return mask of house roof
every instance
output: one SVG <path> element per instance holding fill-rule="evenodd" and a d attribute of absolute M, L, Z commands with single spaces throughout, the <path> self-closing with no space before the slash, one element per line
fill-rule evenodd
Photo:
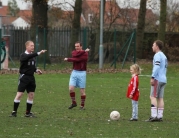
<path fill-rule="evenodd" d="M 138 20 L 139 9 L 129 8 L 131 9 L 121 9 L 119 15 L 120 13 L 121 17 L 128 19 L 128 20 L 133 22 L 137 22 Z M 151 20 L 151 18 L 154 18 L 154 14 L 151 9 L 147 9 L 146 12 L 146 18 L 145 16 L 146 20 Z"/>
<path fill-rule="evenodd" d="M 0 16 L 7 16 L 8 14 L 8 6 L 2 6 L 2 8 L 0 8 Z"/>
<path fill-rule="evenodd" d="M 18 17 L 24 16 L 28 17 L 32 17 L 32 10 L 20 10 L 18 14 L 20 16 Z"/>
<path fill-rule="evenodd" d="M 0 15 L 2 19 L 2 24 L 4 25 L 8 25 L 12 23 L 14 21 L 20 17 L 27 22 L 30 23 L 30 22 L 32 15 L 32 11 L 30 10 L 20 10 L 18 14 L 18 17 L 13 17 L 8 15 L 8 6 L 2 6 L 2 8 L 0 8 Z"/>
<path fill-rule="evenodd" d="M 82 5 L 82 9 L 83 9 L 85 10 L 90 9 L 90 11 L 94 13 L 98 13 L 99 15 L 100 11 L 100 2 L 101 4 L 100 0 L 84 0 Z M 105 12 L 108 12 L 112 10 L 114 11 L 114 8 L 116 12 L 119 12 L 119 8 L 120 9 L 116 2 L 111 0 L 106 0 L 105 5 Z"/>
<path fill-rule="evenodd" d="M 10 22 L 12 22 L 18 17 L 12 17 L 8 15 L 8 6 L 2 6 L 2 8 L 0 8 L 0 16 L 2 20 L 1 20 L 3 25 L 8 25 L 12 23 Z"/>
<path fill-rule="evenodd" d="M 20 17 L 28 23 L 32 22 L 31 21 L 32 15 L 32 10 L 20 10 L 18 14 L 19 18 Z"/>

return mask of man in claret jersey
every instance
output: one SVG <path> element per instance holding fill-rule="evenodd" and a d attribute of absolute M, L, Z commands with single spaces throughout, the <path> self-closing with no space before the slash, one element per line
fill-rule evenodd
<path fill-rule="evenodd" d="M 82 46 L 81 42 L 77 41 L 75 44 L 75 49 L 76 50 L 72 51 L 72 57 L 70 58 L 64 58 L 64 61 L 73 62 L 73 70 L 70 77 L 69 85 L 69 89 L 70 95 L 72 102 L 68 109 L 71 109 L 77 106 L 77 103 L 75 97 L 75 87 L 79 87 L 80 89 L 81 97 L 81 101 L 80 110 L 84 110 L 84 108 L 86 97 L 85 89 L 86 85 L 86 73 L 88 57 L 88 53 L 90 49 L 82 50 Z"/>

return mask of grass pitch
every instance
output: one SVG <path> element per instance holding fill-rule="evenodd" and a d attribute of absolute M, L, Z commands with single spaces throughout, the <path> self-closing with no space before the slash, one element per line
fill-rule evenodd
<path fill-rule="evenodd" d="M 83 138 L 87 137 L 92 138 L 139 138 L 175 138 L 179 137 L 179 117 L 178 119 L 179 111 L 179 106 L 178 102 L 179 92 L 178 78 L 179 66 L 175 64 L 169 64 L 168 71 L 168 82 L 165 91 L 165 106 L 163 122 L 147 122 L 143 121 L 150 117 L 150 101 L 149 97 L 150 89 L 150 83 L 151 64 L 140 64 L 143 69 L 142 74 L 139 78 L 140 80 L 140 86 L 139 86 L 141 94 L 139 100 L 139 121 L 135 122 L 129 122 L 131 115 L 131 101 L 126 98 L 126 92 L 129 80 L 132 77 L 128 71 L 114 71 L 116 70 L 100 72 L 89 72 L 87 75 L 87 84 L 86 91 L 87 97 L 85 105 L 86 110 L 82 111 L 79 110 L 80 100 L 80 96 L 79 89 L 76 89 L 76 98 L 78 106 L 71 110 L 67 109 L 71 102 L 68 90 L 68 85 L 70 74 L 67 72 L 63 73 L 47 72 L 40 76 L 36 75 L 37 88 L 35 94 L 34 104 L 31 111 L 38 117 L 36 118 L 25 118 L 24 114 L 26 107 L 26 93 L 24 93 L 18 111 L 18 116 L 15 118 L 8 117 L 13 107 L 13 101 L 16 94 L 18 79 L 18 74 L 1 74 L 0 79 L 1 86 L 0 87 L 0 112 L 0 137 L 5 138 L 19 138 L 23 137 L 34 138 L 68 138 L 70 137 Z M 110 112 L 114 110 L 120 111 L 121 116 L 119 121 L 108 121 Z M 126 70 L 128 70 L 129 65 L 126 65 Z M 71 65 L 67 67 L 71 68 Z"/>

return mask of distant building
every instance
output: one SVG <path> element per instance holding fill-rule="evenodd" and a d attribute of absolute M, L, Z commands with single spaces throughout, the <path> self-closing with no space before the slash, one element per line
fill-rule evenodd
<path fill-rule="evenodd" d="M 14 20 L 11 24 L 16 28 L 25 28 L 30 27 L 30 23 L 29 23 L 24 19 L 22 17 L 18 17 L 18 18 Z"/>
<path fill-rule="evenodd" d="M 83 25 L 81 26 L 92 26 L 99 25 L 100 13 L 100 5 L 101 1 L 99 0 L 84 0 L 82 6 L 82 13 L 85 19 L 85 22 L 81 24 Z M 116 2 L 112 0 L 106 0 L 105 4 L 104 19 L 104 28 L 109 27 L 110 24 L 117 25 L 119 25 L 121 23 L 121 19 L 119 18 L 118 13 L 120 12 L 120 8 Z"/>
<path fill-rule="evenodd" d="M 17 17 L 9 16 L 8 13 L 8 6 L 2 6 L 2 8 L 0 8 L 0 25 L 2 28 L 6 26 L 13 26 L 19 28 L 23 28 L 30 27 L 31 22 L 32 12 L 31 10 L 20 10 Z"/>
<path fill-rule="evenodd" d="M 137 27 L 138 17 L 139 9 L 129 8 L 120 8 L 118 4 L 117 4 L 115 0 L 106 0 L 105 4 L 104 19 L 104 28 L 108 27 L 112 25 L 113 27 L 125 30 L 132 29 Z M 83 26 L 85 25 L 90 26 L 98 23 L 99 25 L 100 11 L 100 0 L 83 0 L 82 9 L 82 13 L 85 19 L 85 22 L 81 22 L 82 27 Z M 152 26 L 150 25 L 154 24 L 154 26 L 157 19 L 156 15 L 153 13 L 151 9 L 147 9 L 146 14 L 146 28 L 150 28 L 147 26 Z"/>
<path fill-rule="evenodd" d="M 133 29 L 137 27 L 138 17 L 139 9 L 129 8 L 120 8 L 118 4 L 113 0 L 106 0 L 105 4 L 104 19 L 104 28 L 117 28 L 123 30 L 129 30 Z M 89 26 L 94 28 L 98 26 L 99 26 L 100 12 L 100 0 L 83 0 L 82 7 L 81 20 L 80 18 L 81 26 L 84 27 Z M 59 27 L 61 26 L 70 25 L 68 26 L 72 25 L 73 15 L 74 17 L 74 11 L 64 11 L 60 19 L 59 17 L 57 24 L 55 25 Z M 151 26 L 152 27 L 156 25 L 157 17 L 152 11 L 151 9 L 147 9 L 146 12 L 146 19 L 145 24 L 146 22 L 145 29 L 147 30 L 151 30 Z"/>
<path fill-rule="evenodd" d="M 20 10 L 18 14 L 19 18 L 18 16 L 11 24 L 15 27 L 17 27 L 24 28 L 32 26 L 31 25 L 32 11 L 33 10 Z"/>

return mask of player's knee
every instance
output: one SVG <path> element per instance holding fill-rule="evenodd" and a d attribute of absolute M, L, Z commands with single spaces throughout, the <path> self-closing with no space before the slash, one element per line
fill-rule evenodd
<path fill-rule="evenodd" d="M 16 100 L 20 100 L 23 95 L 23 92 L 18 92 L 15 98 Z"/>
<path fill-rule="evenodd" d="M 86 92 L 85 91 L 84 89 L 81 89 L 80 92 L 82 96 L 87 94 L 84 93 Z"/>
<path fill-rule="evenodd" d="M 151 101 L 152 100 L 156 100 L 156 97 L 150 96 Z"/>
<path fill-rule="evenodd" d="M 69 91 L 70 93 L 75 91 L 74 90 L 73 88 L 69 88 Z"/>
<path fill-rule="evenodd" d="M 29 94 L 28 92 L 28 97 L 29 99 L 33 99 L 34 97 L 34 93 L 30 92 Z"/>
<path fill-rule="evenodd" d="M 70 92 L 74 92 L 74 87 L 72 86 L 69 87 L 69 92 L 72 93 Z"/>
<path fill-rule="evenodd" d="M 158 102 L 164 102 L 163 99 L 164 98 L 158 98 Z"/>

